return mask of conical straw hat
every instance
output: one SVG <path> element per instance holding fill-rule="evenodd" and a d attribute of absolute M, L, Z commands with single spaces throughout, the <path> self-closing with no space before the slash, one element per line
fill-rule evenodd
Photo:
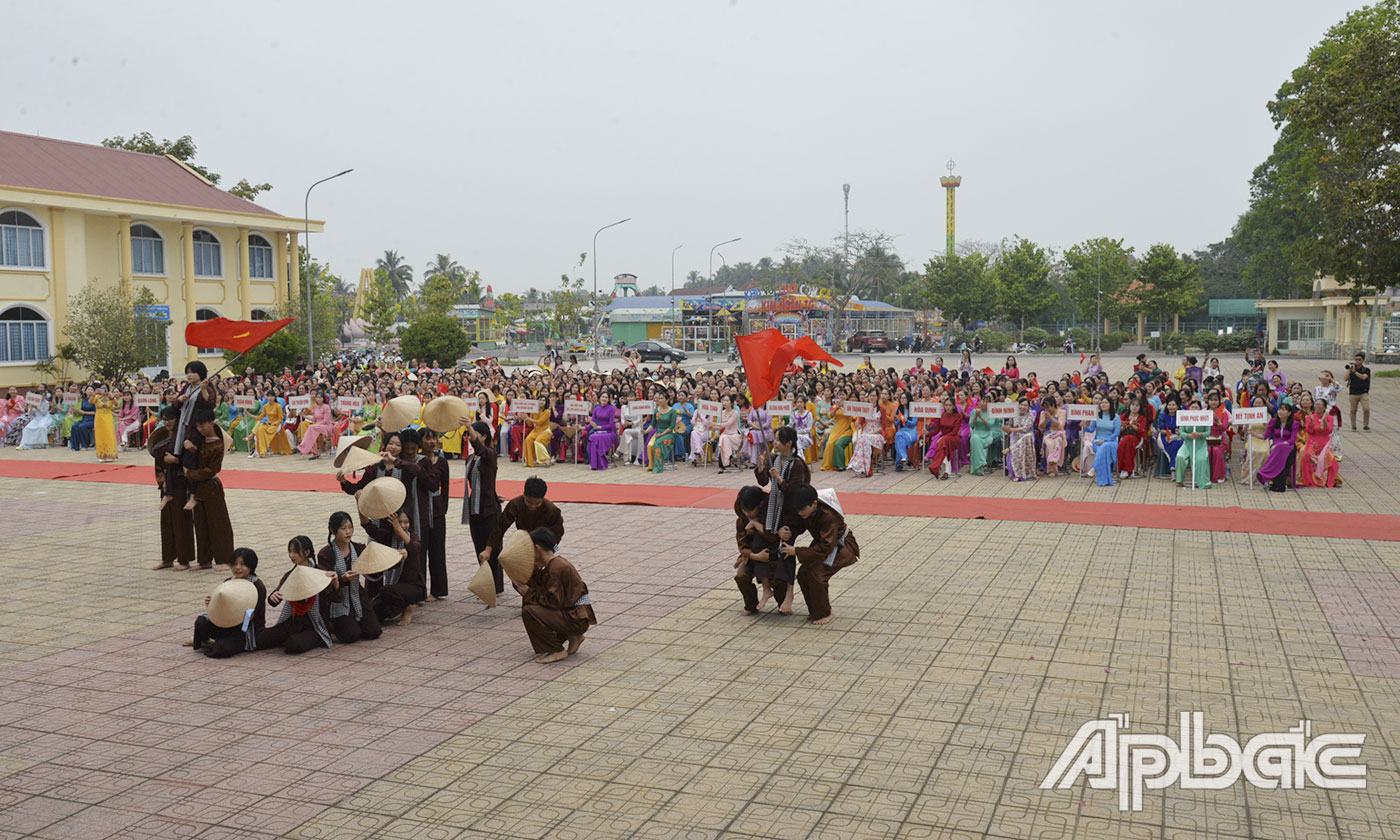
<path fill-rule="evenodd" d="M 229 579 L 218 585 L 212 593 L 206 612 L 211 622 L 216 626 L 222 628 L 231 628 L 242 624 L 247 610 L 256 608 L 258 601 L 258 593 L 254 584 L 246 579 Z"/>
<path fill-rule="evenodd" d="M 534 565 L 534 544 L 527 532 L 517 530 L 504 543 L 499 560 L 509 578 L 515 583 L 526 584 L 532 576 Z"/>
<path fill-rule="evenodd" d="M 399 431 L 411 425 L 417 420 L 422 409 L 422 403 L 416 396 L 406 395 L 390 399 L 380 417 L 380 426 L 386 433 Z"/>
<path fill-rule="evenodd" d="M 395 514 L 402 507 L 406 497 L 406 490 L 401 480 L 391 477 L 382 477 L 373 480 L 359 492 L 357 503 L 359 512 L 372 519 L 379 519 Z"/>
<path fill-rule="evenodd" d="M 482 563 L 473 577 L 468 587 L 471 592 L 476 595 L 489 607 L 495 607 L 497 603 L 497 597 L 493 572 L 490 563 Z"/>
<path fill-rule="evenodd" d="M 283 599 L 289 601 L 303 601 L 313 597 L 331 585 L 332 580 L 325 571 L 312 566 L 297 565 L 281 585 L 279 590 Z"/>
<path fill-rule="evenodd" d="M 221 427 L 219 429 L 225 453 L 230 455 L 234 450 L 234 440 L 228 431 L 228 430 Z"/>
<path fill-rule="evenodd" d="M 367 434 L 362 435 L 346 436 L 341 437 L 338 449 L 333 461 L 333 466 L 341 468 L 348 452 L 353 449 L 359 449 L 363 451 L 367 451 L 372 442 L 372 436 Z"/>
<path fill-rule="evenodd" d="M 378 542 L 371 541 L 367 545 L 365 550 L 358 555 L 353 567 L 356 572 L 366 575 L 377 574 L 398 565 L 401 559 L 397 550 Z"/>
<path fill-rule="evenodd" d="M 467 416 L 469 412 L 469 407 L 465 400 L 455 396 L 441 396 L 434 399 L 423 408 L 422 415 L 423 423 L 429 428 L 441 433 L 453 432 L 462 425 L 462 418 Z"/>
<path fill-rule="evenodd" d="M 172 433 L 170 429 L 163 425 L 155 427 L 148 441 L 147 448 L 149 453 L 154 454 L 156 447 L 165 441 Z"/>
<path fill-rule="evenodd" d="M 382 457 L 378 454 L 370 452 L 366 449 L 355 446 L 344 450 L 337 455 L 333 463 L 344 473 L 357 472 L 375 464 L 382 463 Z"/>

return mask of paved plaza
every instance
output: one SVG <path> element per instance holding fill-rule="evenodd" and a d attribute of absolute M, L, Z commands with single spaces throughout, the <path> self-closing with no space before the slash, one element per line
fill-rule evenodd
<path fill-rule="evenodd" d="M 1376 379 L 1371 432 L 1344 435 L 1343 488 L 1271 494 L 1234 483 L 1198 492 L 1150 479 L 1105 489 L 1075 477 L 1016 484 L 997 477 L 938 482 L 925 473 L 817 474 L 814 483 L 843 492 L 927 496 L 926 516 L 850 516 L 863 559 L 833 578 L 834 623 L 808 627 L 799 596 L 793 616 L 741 617 L 729 511 L 617 504 L 565 504 L 565 554 L 588 582 L 599 619 L 577 656 L 550 667 L 534 663 L 513 592 L 490 611 L 464 588 L 475 567 L 465 526 L 449 526 L 450 599 L 421 607 L 409 628 L 387 628 L 381 639 L 292 657 L 277 652 L 213 661 L 180 646 L 220 572 L 150 570 L 160 547 L 153 486 L 95 480 L 0 478 L 6 606 L 0 624 L 0 838 L 685 838 L 1400 838 L 1400 380 Z M 1081 778 L 1066 790 L 1039 787 L 1082 724 L 1119 712 L 1132 715 L 1127 731 L 1177 736 L 1177 715 L 1203 711 L 1207 730 L 1244 741 L 1311 721 L 1312 735 L 1363 734 L 1364 790 L 1262 790 L 1242 780 L 1222 790 L 1148 790 L 1140 811 L 1120 811 L 1117 791 L 1093 789 Z M 1395 516 L 1394 538 L 1369 540 L 1153 528 L 1133 518 L 1140 504 L 1274 511 Z M 228 491 L 237 544 L 257 549 L 265 581 L 281 576 L 289 537 L 304 533 L 320 545 L 328 515 L 353 504 L 347 495 L 242 489 Z M 560 465 L 539 473 L 552 482 L 737 488 L 752 477 L 684 467 L 663 473 Z M 1111 526 L 1014 521 L 1018 504 L 1049 499 L 1127 506 Z M 1009 521 L 940 518 L 941 496 L 1002 499 Z M 327 473 L 327 461 L 228 458 L 226 470 Z M 91 465 L 92 453 L 0 451 L 0 467 L 23 461 Z M 1318 369 L 1342 364 L 1289 360 L 1284 370 L 1311 385 Z M 1042 380 L 1079 360 L 1045 356 Z M 534 472 L 503 464 L 500 479 L 515 482 Z M 1115 380 L 1131 363 L 1125 356 L 1109 362 Z M 122 453 L 122 463 L 149 464 L 143 453 Z"/>

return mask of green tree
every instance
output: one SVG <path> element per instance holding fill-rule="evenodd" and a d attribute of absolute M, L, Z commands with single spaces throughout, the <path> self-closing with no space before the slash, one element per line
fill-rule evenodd
<path fill-rule="evenodd" d="M 925 266 L 924 281 L 926 299 L 930 305 L 941 309 L 945 318 L 960 321 L 965 329 L 971 322 L 993 318 L 998 311 L 1000 291 L 996 274 L 990 269 L 988 257 L 977 252 L 964 256 L 941 256 L 931 259 Z"/>
<path fill-rule="evenodd" d="M 446 366 L 454 365 L 469 349 L 471 343 L 455 317 L 443 314 L 428 314 L 413 321 L 398 334 L 401 352 L 404 357 L 428 361 L 436 361 Z"/>
<path fill-rule="evenodd" d="M 1136 274 L 1132 248 L 1124 246 L 1122 239 L 1096 238 L 1074 245 L 1064 254 L 1065 282 L 1070 296 L 1083 317 L 1090 320 L 1095 319 L 1097 291 L 1102 291 L 1102 315 L 1110 321 L 1118 321 L 1135 315 L 1134 302 L 1127 296 Z"/>
<path fill-rule="evenodd" d="M 376 270 L 384 273 L 394 290 L 396 302 L 403 302 L 411 292 L 413 280 L 413 270 L 395 250 L 386 250 L 383 257 L 376 259 Z"/>
<path fill-rule="evenodd" d="M 365 332 L 372 342 L 381 345 L 388 344 L 395 335 L 394 326 L 399 320 L 400 305 L 394 285 L 389 276 L 381 269 L 376 269 L 373 273 L 373 278 L 366 293 L 362 311 L 362 315 L 366 323 Z"/>
<path fill-rule="evenodd" d="M 106 380 L 117 380 L 144 367 L 162 363 L 167 358 L 169 322 L 137 313 L 158 303 L 150 289 L 143 287 L 134 292 L 126 281 L 104 288 L 95 279 L 90 281 L 70 300 L 67 330 L 73 361 Z"/>
<path fill-rule="evenodd" d="M 1178 316 L 1196 311 L 1199 307 L 1203 289 L 1198 267 L 1188 260 L 1184 260 L 1170 245 L 1160 243 L 1150 246 L 1137 268 L 1138 285 L 1133 289 L 1134 297 L 1142 311 L 1153 313 L 1163 325 L 1170 317 L 1173 321 L 1173 330 L 1179 329 Z"/>
<path fill-rule="evenodd" d="M 1275 161 L 1284 211 L 1316 211 L 1306 217 L 1315 235 L 1299 241 L 1296 250 L 1311 269 L 1351 285 L 1353 299 L 1391 284 L 1400 272 L 1400 94 L 1400 0 L 1383 0 L 1353 12 L 1332 28 L 1282 86 L 1268 108 L 1281 134 L 1273 160 L 1283 146 L 1288 155 Z M 1314 199 L 1315 205 L 1299 202 L 1300 193 Z"/>
<path fill-rule="evenodd" d="M 1187 259 L 1198 268 L 1203 287 L 1203 295 L 1205 299 L 1247 298 L 1256 296 L 1256 290 L 1250 288 L 1244 279 L 1244 269 L 1248 258 L 1239 245 L 1235 236 L 1223 240 L 1196 251 Z"/>
<path fill-rule="evenodd" d="M 193 161 L 198 150 L 190 134 L 171 140 L 156 140 L 149 131 L 127 137 L 116 136 L 103 139 L 101 143 L 104 147 L 121 149 L 163 156 L 168 155 L 180 161 L 202 175 L 206 180 L 217 186 L 222 176 Z M 252 184 L 245 177 L 227 192 L 251 201 L 260 193 L 272 190 L 272 185 L 268 183 Z"/>
<path fill-rule="evenodd" d="M 583 288 L 585 282 L 583 277 L 570 278 L 567 273 L 561 276 L 560 288 L 550 293 L 549 300 L 553 307 L 550 319 L 553 333 L 559 338 L 583 332 L 583 320 L 590 315 L 593 308 L 588 300 L 590 296 Z"/>
<path fill-rule="evenodd" d="M 294 366 L 306 358 L 306 339 L 304 330 L 298 333 L 293 325 L 289 325 L 280 330 L 233 362 L 232 369 L 241 374 L 245 368 L 252 368 L 257 374 L 268 375 L 280 374 L 284 368 Z M 232 361 L 236 354 L 226 350 L 224 356 L 226 361 Z"/>
<path fill-rule="evenodd" d="M 498 328 L 502 330 L 509 326 L 518 318 L 522 317 L 524 300 L 517 294 L 506 292 L 496 297 L 496 308 L 493 315 L 493 319 Z"/>
<path fill-rule="evenodd" d="M 1030 241 L 1017 237 L 1010 250 L 1003 250 L 993 269 L 1000 289 L 1001 310 L 1012 322 L 1018 322 L 1021 339 L 1024 340 L 1026 321 L 1034 322 L 1042 314 L 1053 308 L 1056 302 L 1056 291 L 1052 280 L 1053 262 L 1052 253 Z"/>
<path fill-rule="evenodd" d="M 814 245 L 798 238 L 784 246 L 791 261 L 772 269 L 781 276 L 799 271 L 804 279 L 784 279 L 783 282 L 803 282 L 829 289 L 833 329 L 837 347 L 843 342 L 845 313 L 853 300 L 871 298 L 881 286 L 892 288 L 904 266 L 894 250 L 892 237 L 879 231 L 859 231 L 835 237 L 829 245 Z"/>

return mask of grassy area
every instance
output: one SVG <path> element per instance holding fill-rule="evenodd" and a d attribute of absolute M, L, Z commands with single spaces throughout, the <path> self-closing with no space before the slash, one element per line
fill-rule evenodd
<path fill-rule="evenodd" d="M 1375 376 L 1385 378 L 1400 378 L 1400 369 L 1392 369 L 1375 373 Z"/>

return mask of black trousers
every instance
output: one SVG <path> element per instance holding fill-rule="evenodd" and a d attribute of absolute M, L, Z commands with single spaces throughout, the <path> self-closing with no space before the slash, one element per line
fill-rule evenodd
<path fill-rule="evenodd" d="M 446 523 L 446 516 L 433 518 L 429 529 L 427 545 L 428 559 L 428 573 L 430 589 L 433 596 L 441 598 L 448 596 L 448 586 L 445 551 Z"/>
<path fill-rule="evenodd" d="M 1284 492 L 1288 489 L 1290 480 L 1292 479 L 1295 468 L 1296 456 L 1296 447 L 1289 450 L 1288 458 L 1284 468 L 1280 473 L 1271 480 L 1269 488 L 1272 492 Z"/>
<path fill-rule="evenodd" d="M 362 618 L 357 621 L 352 614 L 331 619 L 331 631 L 336 640 L 344 644 L 350 644 L 362 640 L 376 640 L 382 635 L 382 629 L 375 611 L 370 605 L 367 593 L 362 593 Z"/>
<path fill-rule="evenodd" d="M 308 621 L 295 619 L 257 631 L 257 650 L 261 651 L 281 647 L 289 654 L 299 654 L 324 645 L 321 638 Z"/>
<path fill-rule="evenodd" d="M 408 605 L 420 603 L 425 600 L 426 594 L 422 586 L 414 584 L 388 584 L 381 587 L 373 602 L 373 611 L 378 621 L 383 622 L 399 616 Z"/>
<path fill-rule="evenodd" d="M 213 648 L 210 655 L 215 658 L 227 658 L 243 651 L 245 646 L 245 637 L 241 626 L 226 628 L 217 627 L 205 614 L 195 619 L 193 638 L 194 648 L 199 651 L 206 642 L 213 642 Z"/>
<path fill-rule="evenodd" d="M 489 539 L 497 524 L 499 513 L 493 513 L 469 517 L 468 523 L 474 547 L 478 557 L 489 543 Z M 504 593 L 504 572 L 498 558 L 493 554 L 489 561 L 493 574 L 497 594 Z"/>

